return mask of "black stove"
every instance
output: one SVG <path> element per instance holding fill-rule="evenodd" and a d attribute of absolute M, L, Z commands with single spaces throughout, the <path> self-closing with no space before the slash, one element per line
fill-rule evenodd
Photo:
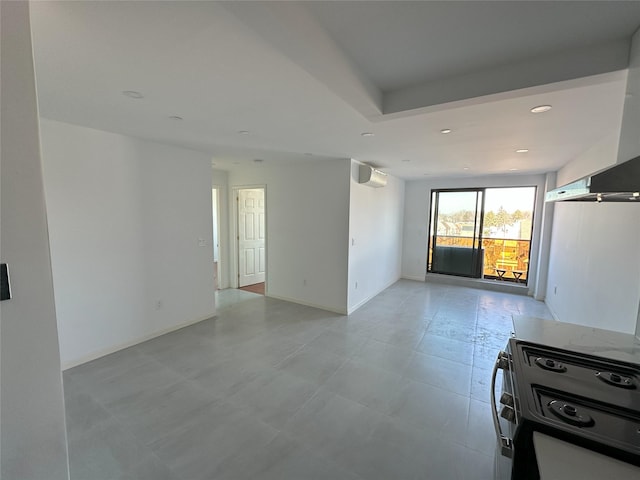
<path fill-rule="evenodd" d="M 502 435 L 503 454 L 512 457 L 512 479 L 539 479 L 533 443 L 533 432 L 537 431 L 635 465 L 640 466 L 640 367 L 636 365 L 524 342 L 514 338 L 510 340 L 506 353 L 499 354 L 497 368 L 504 368 L 502 404 L 504 405 L 501 416 L 510 421 L 510 436 Z"/>

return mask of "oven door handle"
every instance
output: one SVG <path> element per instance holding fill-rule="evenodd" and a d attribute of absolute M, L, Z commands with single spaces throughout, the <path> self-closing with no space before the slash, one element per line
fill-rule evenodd
<path fill-rule="evenodd" d="M 506 354 L 500 351 L 494 365 L 491 382 L 491 398 L 492 418 L 500 449 L 500 454 L 506 457 L 512 458 L 513 452 L 513 441 L 503 434 L 499 419 L 498 409 L 497 408 L 495 395 L 496 379 L 498 369 L 503 368 Z"/>

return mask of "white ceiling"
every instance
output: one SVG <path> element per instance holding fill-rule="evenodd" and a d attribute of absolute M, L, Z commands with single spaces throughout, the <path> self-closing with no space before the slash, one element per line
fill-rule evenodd
<path fill-rule="evenodd" d="M 252 164 L 259 157 L 265 165 L 339 158 L 352 158 L 373 163 L 404 179 L 430 176 L 544 172 L 556 169 L 619 128 L 624 100 L 628 41 L 640 22 L 640 2 L 365 2 L 51 2 L 32 2 L 32 21 L 39 106 L 44 117 L 209 152 L 217 168 L 230 170 Z M 551 112 L 535 115 L 529 112 L 531 106 L 553 104 Z M 132 100 L 121 93 L 126 90 L 140 91 L 145 98 Z M 454 129 L 448 136 L 439 133 L 442 128 Z M 518 148 L 530 149 L 527 154 L 515 154 Z"/>

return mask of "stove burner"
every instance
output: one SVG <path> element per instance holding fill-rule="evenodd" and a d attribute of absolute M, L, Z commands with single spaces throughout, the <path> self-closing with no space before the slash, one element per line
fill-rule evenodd
<path fill-rule="evenodd" d="M 544 369 L 557 372 L 566 372 L 567 368 L 561 363 L 555 360 L 549 358 L 539 357 L 534 361 L 537 365 Z"/>
<path fill-rule="evenodd" d="M 574 406 L 557 400 L 549 401 L 548 407 L 551 411 L 553 413 L 562 420 L 572 425 L 580 427 L 590 427 L 594 425 L 594 421 L 591 416 L 584 412 L 582 412 Z"/>
<path fill-rule="evenodd" d="M 636 389 L 637 387 L 632 378 L 611 372 L 597 372 L 595 375 L 601 380 L 609 384 L 620 388 L 629 389 Z"/>

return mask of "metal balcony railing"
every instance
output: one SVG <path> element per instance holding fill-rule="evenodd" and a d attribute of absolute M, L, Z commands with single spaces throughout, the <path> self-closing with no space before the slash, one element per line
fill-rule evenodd
<path fill-rule="evenodd" d="M 485 278 L 522 283 L 527 282 L 530 247 L 530 240 L 502 238 L 482 238 L 481 247 L 484 253 L 483 262 L 483 277 Z M 436 246 L 452 246 L 472 248 L 475 240 L 471 237 L 437 235 L 436 240 Z M 430 247 L 429 252 L 428 264 L 431 265 L 432 259 L 432 252 Z"/>

